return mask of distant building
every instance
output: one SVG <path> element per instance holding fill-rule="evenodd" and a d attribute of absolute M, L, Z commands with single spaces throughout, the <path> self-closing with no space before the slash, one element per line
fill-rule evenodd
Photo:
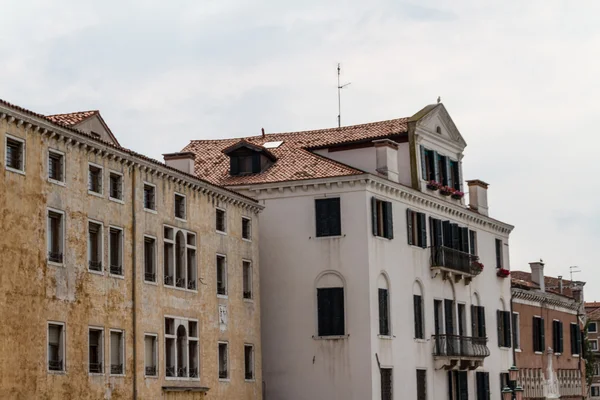
<path fill-rule="evenodd" d="M 519 369 L 519 384 L 524 388 L 524 398 L 529 400 L 545 398 L 545 391 L 552 390 L 549 380 L 554 377 L 557 384 L 554 388 L 560 394 L 560 398 L 579 399 L 585 398 L 585 361 L 583 357 L 582 330 L 585 317 L 583 306 L 583 282 L 565 280 L 561 277 L 555 278 L 544 275 L 544 264 L 540 262 L 531 262 L 531 272 L 512 271 L 513 322 L 514 348 L 517 368 Z M 552 361 L 550 374 L 548 369 L 550 360 Z"/>
<path fill-rule="evenodd" d="M 265 393 L 268 400 L 335 399 L 339 400 L 442 399 L 501 399 L 500 378 L 513 363 L 510 328 L 509 234 L 514 227 L 488 216 L 487 183 L 477 180 L 467 181 L 471 204 L 464 204 L 462 166 L 465 142 L 443 104 L 429 105 L 411 117 L 331 129 L 254 136 L 241 139 L 193 140 L 183 151 L 196 153 L 195 172 L 199 177 L 236 190 L 264 204 L 260 229 L 262 333 Z"/>
<path fill-rule="evenodd" d="M 587 318 L 587 338 L 589 345 L 588 349 L 593 352 L 596 362 L 596 366 L 594 367 L 593 380 L 591 387 L 589 389 L 591 398 L 600 398 L 600 355 L 599 351 L 600 331 L 600 302 L 585 302 L 585 310 Z"/>
<path fill-rule="evenodd" d="M 0 101 L 0 208 L 2 233 L 0 237 L 0 348 L 1 399 L 202 399 L 209 390 L 208 398 L 239 400 L 261 399 L 262 386 L 259 297 L 258 212 L 263 208 L 254 200 L 190 175 L 183 155 L 168 155 L 166 165 L 121 147 L 97 111 L 46 116 Z"/>

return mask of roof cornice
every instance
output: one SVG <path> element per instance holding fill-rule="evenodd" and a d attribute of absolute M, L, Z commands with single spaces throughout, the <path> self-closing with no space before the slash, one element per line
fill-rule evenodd
<path fill-rule="evenodd" d="M 26 130 L 57 140 L 63 140 L 67 146 L 78 147 L 90 153 L 91 152 L 136 168 L 154 175 L 165 178 L 208 196 L 246 208 L 258 213 L 264 208 L 253 199 L 226 188 L 215 185 L 192 175 L 183 172 L 128 149 L 120 147 L 96 138 L 84 132 L 52 122 L 43 116 L 17 106 L 13 106 L 0 100 L 0 121 L 5 120 L 9 123 L 13 123 L 18 127 L 24 126 Z"/>
<path fill-rule="evenodd" d="M 535 303 L 548 304 L 556 307 L 560 307 L 575 311 L 579 310 L 580 304 L 576 300 L 560 297 L 557 295 L 550 293 L 532 290 L 527 290 L 513 287 L 511 289 L 513 298 Z"/>

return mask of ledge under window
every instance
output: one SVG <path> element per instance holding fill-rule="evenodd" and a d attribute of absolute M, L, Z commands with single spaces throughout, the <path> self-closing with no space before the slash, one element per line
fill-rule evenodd
<path fill-rule="evenodd" d="M 344 334 L 346 335 L 342 335 L 322 336 L 313 336 L 312 338 L 315 340 L 340 340 L 349 338 L 349 334 Z"/>

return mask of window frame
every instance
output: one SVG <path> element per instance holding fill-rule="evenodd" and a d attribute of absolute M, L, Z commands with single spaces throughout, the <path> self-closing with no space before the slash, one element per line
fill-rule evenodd
<path fill-rule="evenodd" d="M 124 247 L 125 239 L 125 233 L 123 228 L 113 225 L 109 225 L 108 233 L 109 237 L 108 244 L 108 268 L 109 276 L 121 279 L 125 279 L 125 272 L 124 259 L 125 261 L 124 253 L 125 245 Z M 111 269 L 112 265 L 112 247 L 110 237 L 112 229 L 120 231 L 120 239 L 119 243 L 120 251 L 120 262 L 121 274 L 117 274 L 113 273 Z"/>
<path fill-rule="evenodd" d="M 534 336 L 534 340 L 532 342 L 532 347 L 535 354 L 543 354 L 545 347 L 545 322 L 543 317 L 536 315 L 532 316 L 532 332 Z M 537 318 L 540 322 L 539 324 L 540 326 L 540 333 L 536 332 L 535 321 Z M 541 346 L 541 350 L 536 349 L 536 335 L 537 337 L 538 341 Z"/>
<path fill-rule="evenodd" d="M 66 343 L 66 323 L 61 321 L 48 320 L 46 326 L 46 369 L 48 374 L 67 374 L 67 368 L 66 360 L 67 362 Z M 52 370 L 49 365 L 50 361 L 50 340 L 49 334 L 51 325 L 57 326 L 61 326 L 61 334 L 59 346 L 59 355 L 62 355 L 62 368 L 59 370 Z"/>
<path fill-rule="evenodd" d="M 199 320 L 195 318 L 190 318 L 171 315 L 163 315 L 163 330 L 164 362 L 165 380 L 178 381 L 200 381 L 200 368 L 201 364 L 200 359 L 200 340 L 199 342 L 200 327 Z M 178 376 L 177 363 L 178 362 L 177 355 L 177 333 L 178 327 L 181 323 L 185 324 L 186 337 L 187 343 L 185 349 L 187 355 L 186 360 L 187 361 L 186 366 L 187 376 Z M 189 377 L 189 371 L 190 367 L 189 352 L 191 342 L 196 342 L 196 356 L 198 373 L 198 377 Z M 167 375 L 167 353 L 167 340 L 170 339 L 174 341 L 174 375 L 172 376 Z M 166 320 L 170 318 L 173 322 L 173 333 L 167 333 L 166 326 Z M 191 336 L 190 322 L 196 323 L 196 336 Z M 158 363 L 157 366 L 157 376 L 158 372 Z"/>
<path fill-rule="evenodd" d="M 6 133 L 4 143 L 5 141 L 4 152 L 4 161 L 5 169 L 9 171 L 23 175 L 26 175 L 26 140 Z M 19 142 L 21 146 L 21 160 L 20 165 L 21 169 L 16 169 L 8 165 L 8 144 L 9 140 L 12 141 Z"/>
<path fill-rule="evenodd" d="M 87 261 L 88 259 L 87 268 L 88 272 L 100 275 L 104 275 L 104 271 L 105 271 L 103 259 L 104 257 L 104 226 L 103 222 L 96 220 L 88 218 L 87 221 L 87 230 L 88 248 Z M 100 242 L 99 249 L 100 267 L 100 271 L 94 270 L 90 268 L 91 258 L 91 247 L 90 224 L 94 224 L 99 225 L 99 238 Z"/>
<path fill-rule="evenodd" d="M 561 320 L 553 319 L 552 324 L 552 344 L 553 350 L 555 355 L 560 355 L 564 353 L 564 325 Z M 555 336 L 556 332 L 555 331 L 555 326 L 558 326 L 560 330 L 560 333 L 558 337 Z M 558 344 L 560 346 L 555 346 Z"/>
<path fill-rule="evenodd" d="M 110 349 L 109 353 L 110 361 L 109 376 L 118 377 L 126 377 L 126 351 L 125 347 L 126 345 L 125 334 L 125 330 L 121 329 L 113 328 L 109 328 L 109 349 Z M 122 372 L 119 374 L 112 374 L 112 333 L 120 333 L 120 340 L 121 344 L 120 353 L 120 357 L 122 364 Z"/>
<path fill-rule="evenodd" d="M 155 379 L 159 378 L 159 355 L 158 334 L 156 333 L 152 333 L 144 332 L 144 378 Z M 148 375 L 147 370 L 148 366 L 146 364 L 146 337 L 150 337 L 154 338 L 154 361 L 155 375 Z"/>
<path fill-rule="evenodd" d="M 520 352 L 521 350 L 521 345 L 520 336 L 521 332 L 520 327 L 520 313 L 518 312 L 513 311 L 512 313 L 512 317 L 511 322 L 513 326 L 512 327 L 512 334 L 513 336 L 512 341 L 513 347 L 515 351 Z"/>
<path fill-rule="evenodd" d="M 48 156 L 47 164 L 48 172 L 48 182 L 61 186 L 66 186 L 66 157 L 64 152 L 52 148 L 48 148 L 47 156 Z M 61 170 L 61 174 L 62 180 L 53 179 L 50 175 L 50 157 L 52 153 L 61 157 L 61 164 L 60 166 Z"/>
<path fill-rule="evenodd" d="M 215 277 L 216 279 L 217 298 L 221 298 L 226 299 L 228 298 L 228 267 L 227 256 L 224 254 L 216 253 L 215 261 L 216 271 L 217 272 Z M 223 274 L 224 286 L 224 294 L 219 294 L 218 276 L 219 262 L 219 258 L 222 258 L 224 261 L 223 266 L 224 270 Z"/>
<path fill-rule="evenodd" d="M 254 301 L 253 278 L 253 264 L 251 260 L 247 259 L 242 259 L 242 291 L 243 291 L 242 295 L 244 301 Z M 248 279 L 249 297 L 246 297 L 246 293 L 244 290 L 244 283 L 246 275 L 245 272 L 246 266 L 249 270 Z"/>
<path fill-rule="evenodd" d="M 242 240 L 250 242 L 252 241 L 252 219 L 249 217 L 242 216 Z M 248 226 L 248 235 L 244 237 L 244 222 L 247 222 Z"/>
<path fill-rule="evenodd" d="M 348 336 L 347 312 L 346 307 L 347 300 L 345 283 L 342 279 L 342 286 L 317 286 L 315 292 L 315 301 L 316 299 L 315 309 L 316 313 L 315 314 L 316 322 L 315 320 L 316 333 L 314 337 L 316 339 L 327 340 L 347 338 Z M 342 289 L 342 298 L 343 302 L 342 307 L 343 316 L 342 320 L 343 324 L 343 331 L 340 335 L 339 333 L 322 334 L 319 324 L 320 317 L 319 310 L 319 290 L 326 290 L 329 289 Z M 339 275 L 337 276 L 341 279 Z"/>
<path fill-rule="evenodd" d="M 590 333 L 597 333 L 598 331 L 597 327 L 598 325 L 597 321 L 590 321 L 588 325 L 588 329 L 587 332 Z M 590 328 L 592 325 L 592 323 L 595 328 L 596 329 L 592 330 Z"/>
<path fill-rule="evenodd" d="M 148 284 L 158 285 L 158 244 L 157 246 L 158 241 L 156 237 L 148 234 L 143 234 L 144 242 L 143 261 L 144 273 L 144 277 L 143 281 Z M 154 279 L 153 281 L 147 280 L 146 273 L 147 275 L 146 268 L 146 247 L 145 249 L 147 239 L 152 239 L 154 244 L 153 255 L 153 267 Z"/>
<path fill-rule="evenodd" d="M 231 372 L 229 366 L 230 366 L 229 347 L 229 341 L 218 341 L 218 355 L 217 359 L 218 375 L 218 380 L 226 382 L 230 381 L 231 376 Z M 223 379 L 220 374 L 221 370 L 221 350 L 220 352 L 221 345 L 224 345 L 226 350 L 225 355 L 225 365 L 227 376 Z"/>
<path fill-rule="evenodd" d="M 377 293 L 378 297 L 378 327 L 377 329 L 379 337 L 388 338 L 392 337 L 391 311 L 390 308 L 390 292 L 388 287 L 384 288 L 378 287 Z M 381 291 L 385 291 L 385 310 L 382 310 L 381 293 L 384 293 Z M 382 332 L 383 325 L 381 324 L 385 324 L 385 328 L 387 328 L 387 332 Z M 382 312 L 384 313 L 382 316 Z"/>
<path fill-rule="evenodd" d="M 105 375 L 106 368 L 106 364 L 104 362 L 105 354 L 105 342 L 104 327 L 100 326 L 94 326 L 90 325 L 88 326 L 87 345 L 87 371 L 88 375 L 98 376 L 101 375 Z M 101 368 L 101 372 L 90 372 L 90 331 L 99 331 L 100 333 L 99 343 L 100 349 L 98 353 L 101 361 L 100 360 Z"/>
<path fill-rule="evenodd" d="M 426 213 L 408 208 L 406 208 L 407 239 L 408 245 L 423 249 L 427 249 L 428 244 L 427 215 Z"/>
<path fill-rule="evenodd" d="M 88 178 L 87 183 L 88 194 L 99 197 L 104 198 L 104 167 L 98 164 L 92 162 L 88 162 L 87 175 Z M 90 175 L 92 171 L 91 171 L 90 167 L 98 168 L 99 170 L 100 181 L 99 183 L 100 191 L 98 192 L 91 190 L 90 185 Z"/>
<path fill-rule="evenodd" d="M 394 397 L 394 384 L 393 386 L 394 375 L 393 370 L 394 370 L 393 366 L 382 366 L 384 365 L 380 366 L 380 387 L 381 399 L 384 400 L 392 400 Z M 389 372 L 390 390 L 389 395 L 390 393 L 389 399 L 388 397 L 384 398 L 383 377 L 384 379 L 383 372 L 384 370 Z"/>
<path fill-rule="evenodd" d="M 596 385 L 592 384 L 590 387 L 590 398 L 600 398 L 600 385 Z M 597 389 L 596 395 L 594 395 L 594 389 Z"/>
<path fill-rule="evenodd" d="M 427 369 L 423 368 L 416 368 L 416 375 L 417 399 L 420 400 L 426 400 L 427 398 Z M 420 385 L 419 379 L 422 375 L 424 379 L 424 393 L 420 393 L 419 391 Z M 421 372 L 423 374 L 418 374 Z"/>
<path fill-rule="evenodd" d="M 501 269 L 503 268 L 508 269 L 504 267 L 504 258 L 503 249 L 504 243 L 502 239 L 496 238 L 495 239 L 495 249 L 496 265 L 496 269 Z"/>
<path fill-rule="evenodd" d="M 393 220 L 394 214 L 392 201 L 384 200 L 373 196 L 371 202 L 372 234 L 376 237 L 391 240 L 394 238 L 394 227 Z M 387 215 L 389 211 L 390 215 Z"/>
<path fill-rule="evenodd" d="M 108 179 L 109 187 L 108 194 L 109 200 L 113 201 L 120 204 L 125 204 L 124 201 L 124 178 L 123 173 L 113 170 L 109 170 L 109 181 Z M 111 179 L 113 175 L 117 176 L 119 177 L 120 191 L 120 198 L 118 197 L 112 197 L 112 179 Z"/>
<path fill-rule="evenodd" d="M 143 181 L 143 210 L 150 213 L 155 214 L 159 213 L 156 211 L 157 206 L 157 194 L 156 185 L 146 181 Z M 151 187 L 153 191 L 154 195 L 154 205 L 153 203 L 154 208 L 147 208 L 146 205 L 146 186 Z"/>
<path fill-rule="evenodd" d="M 571 322 L 569 326 L 569 328 L 571 339 L 571 355 L 574 357 L 580 357 L 583 351 L 583 338 L 578 323 L 575 323 Z M 573 327 L 575 327 L 575 331 L 577 332 L 577 337 L 573 337 Z M 577 352 L 573 352 L 575 346 L 577 346 Z"/>
<path fill-rule="evenodd" d="M 183 222 L 187 222 L 188 213 L 187 212 L 187 196 L 179 192 L 174 192 L 174 217 L 175 219 Z M 177 197 L 181 197 L 183 200 L 183 217 L 178 216 L 177 213 Z"/>
<path fill-rule="evenodd" d="M 221 207 L 215 207 L 215 232 L 219 234 L 226 235 L 227 235 L 228 226 L 227 221 L 227 210 Z M 224 230 L 219 230 L 218 223 L 218 218 L 219 212 L 223 212 L 223 226 Z"/>
<path fill-rule="evenodd" d="M 255 355 L 254 344 L 244 343 L 244 378 L 245 382 L 255 382 L 256 378 L 255 367 Z M 250 347 L 250 363 L 249 361 L 250 368 L 251 378 L 248 378 L 248 372 L 246 369 L 246 349 Z"/>
<path fill-rule="evenodd" d="M 61 210 L 49 207 L 47 207 L 46 220 L 47 230 L 46 239 L 47 245 L 47 249 L 46 253 L 48 265 L 51 265 L 63 267 L 66 266 L 65 260 L 66 256 L 66 213 Z M 60 238 L 59 244 L 60 248 L 60 254 L 63 256 L 60 262 L 50 260 L 50 230 L 50 212 L 61 215 Z"/>
<path fill-rule="evenodd" d="M 320 239 L 337 238 L 342 237 L 342 211 L 341 196 L 334 196 L 332 197 L 322 197 L 314 198 L 314 231 L 316 239 Z M 336 202 L 338 209 L 338 213 L 339 219 L 335 222 L 337 222 L 337 226 L 333 227 L 335 229 L 329 229 L 331 228 L 327 223 L 327 221 L 322 221 L 319 217 L 318 208 L 318 204 L 333 203 L 331 202 Z M 321 231 L 320 230 L 321 223 L 326 227 L 328 232 Z M 333 232 L 329 232 L 330 230 Z"/>
<path fill-rule="evenodd" d="M 163 268 L 162 269 L 163 285 L 172 289 L 198 293 L 198 252 L 197 248 L 198 244 L 198 234 L 193 231 L 166 224 L 163 224 L 162 262 Z M 184 238 L 184 257 L 183 261 L 184 277 L 184 286 L 177 286 L 177 279 L 178 275 L 177 268 L 177 237 L 180 232 Z M 172 253 L 170 258 L 170 262 L 172 269 L 172 284 L 166 284 L 166 272 L 165 264 L 169 259 L 165 253 L 165 244 L 171 245 Z M 193 250 L 194 254 L 193 277 L 189 276 L 189 250 Z M 194 235 L 194 244 L 189 244 L 188 239 L 189 235 Z M 167 229 L 172 232 L 172 238 L 169 238 L 164 234 Z M 158 275 L 158 258 L 156 258 L 156 272 Z M 190 288 L 190 282 L 194 280 L 194 288 Z M 152 237 L 150 234 L 144 236 Z"/>
<path fill-rule="evenodd" d="M 590 344 L 590 351 L 592 352 L 596 352 L 600 351 L 599 347 L 598 346 L 598 339 L 588 339 L 588 341 Z M 595 349 L 594 346 L 592 344 L 593 343 L 595 343 Z"/>

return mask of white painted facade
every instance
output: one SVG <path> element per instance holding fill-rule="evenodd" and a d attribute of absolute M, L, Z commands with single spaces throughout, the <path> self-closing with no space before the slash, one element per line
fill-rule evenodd
<path fill-rule="evenodd" d="M 495 239 L 502 240 L 504 267 L 509 268 L 508 237 L 513 227 L 468 209 L 462 200 L 452 200 L 425 189 L 420 167 L 419 144 L 425 144 L 460 161 L 465 144 L 442 107 L 416 122 L 413 132 L 415 161 L 411 163 L 409 143 L 400 143 L 398 150 L 398 183 L 388 180 L 376 171 L 377 156 L 375 147 L 329 152 L 325 149 L 318 153 L 365 171 L 364 175 L 256 185 L 236 189 L 259 200 L 266 207 L 261 216 L 260 236 L 263 371 L 266 400 L 381 400 L 380 366 L 393 368 L 393 400 L 417 399 L 416 369 L 427 370 L 427 400 L 448 399 L 448 374 L 433 357 L 434 299 L 449 299 L 466 306 L 466 335 L 471 336 L 471 304 L 485 306 L 489 355 L 477 370 L 468 372 L 469 399 L 476 399 L 475 371 L 489 371 L 491 399 L 500 400 L 500 372 L 506 372 L 513 362 L 511 349 L 497 347 L 496 309 L 510 310 L 510 279 L 497 277 Z M 431 245 L 429 217 L 452 221 L 477 232 L 477 252 L 485 268 L 467 284 L 465 279 L 444 279 L 441 273 L 431 272 L 431 249 L 408 245 L 406 208 L 427 214 L 427 246 Z M 317 287 L 340 286 L 344 287 L 346 336 L 333 338 L 317 338 Z M 341 236 L 316 238 L 315 199 L 339 196 L 341 207 Z M 390 240 L 372 234 L 371 201 L 372 196 L 392 203 L 394 237 Z M 390 299 L 391 336 L 379 337 L 379 287 L 388 287 Z M 414 339 L 413 293 L 423 295 L 425 339 Z M 414 177 L 415 167 L 421 189 L 411 188 L 411 164 Z M 442 134 L 435 132 L 440 125 Z"/>

